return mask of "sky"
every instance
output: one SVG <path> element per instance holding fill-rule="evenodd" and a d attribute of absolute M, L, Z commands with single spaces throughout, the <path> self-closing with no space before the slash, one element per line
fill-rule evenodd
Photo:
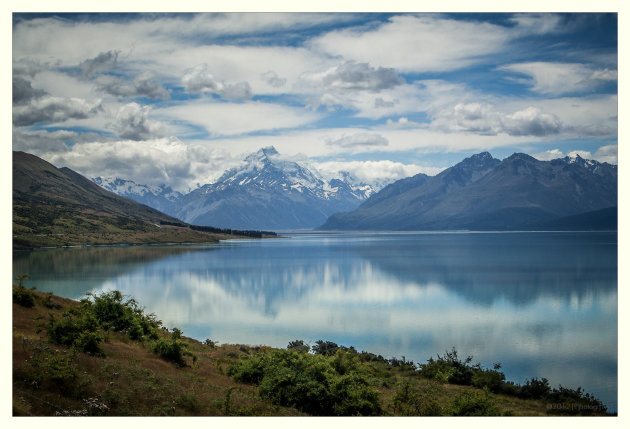
<path fill-rule="evenodd" d="M 272 145 L 286 158 L 305 161 L 327 175 L 348 170 L 361 180 L 398 179 L 422 172 L 431 176 L 475 153 L 488 151 L 499 160 L 521 151 L 544 161 L 577 153 L 585 158 L 617 164 L 618 125 L 617 68 L 618 41 L 617 14 L 592 13 L 218 13 L 72 14 L 12 13 L 12 149 L 33 153 L 59 167 L 67 166 L 89 177 L 118 177 L 149 185 L 168 184 L 182 193 L 217 179 L 226 169 L 238 165 L 247 154 Z"/>

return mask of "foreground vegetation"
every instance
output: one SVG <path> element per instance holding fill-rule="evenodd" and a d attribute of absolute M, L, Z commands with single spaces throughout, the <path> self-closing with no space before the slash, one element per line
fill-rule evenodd
<path fill-rule="evenodd" d="M 472 358 L 460 359 L 455 349 L 419 365 L 404 359 L 393 359 L 320 340 L 311 347 L 300 340 L 290 342 L 285 350 L 262 346 L 218 345 L 208 339 L 204 343 L 185 337 L 178 328 L 166 329 L 154 314 L 146 314 L 135 300 L 115 291 L 89 296 L 78 302 L 28 289 L 24 286 L 25 276 L 20 276 L 13 290 L 13 415 L 390 415 L 417 416 L 440 415 L 606 415 L 606 409 L 599 400 L 577 389 L 551 388 L 547 380 L 532 379 L 522 386 L 507 382 L 497 363 L 491 370 L 472 363 Z"/>

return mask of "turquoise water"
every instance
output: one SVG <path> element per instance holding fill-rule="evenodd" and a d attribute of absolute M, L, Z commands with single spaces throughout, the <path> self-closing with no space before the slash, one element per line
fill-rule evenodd
<path fill-rule="evenodd" d="M 397 356 L 420 363 L 455 346 L 461 356 L 471 355 L 485 367 L 499 361 L 508 379 L 522 384 L 531 377 L 548 377 L 552 386 L 581 387 L 604 401 L 610 410 L 617 410 L 617 233 L 541 233 L 435 233 L 291 234 L 282 239 L 229 241 L 209 246 L 157 246 L 56 249 L 14 254 L 13 274 L 29 273 L 26 285 L 72 298 L 81 298 L 85 293 L 117 289 L 136 298 L 150 312 L 155 312 L 167 327 L 179 327 L 187 335 L 202 340 L 208 338 L 223 343 L 265 344 L 284 348 L 290 340 L 301 339 L 312 344 L 319 338 L 390 357 Z"/>

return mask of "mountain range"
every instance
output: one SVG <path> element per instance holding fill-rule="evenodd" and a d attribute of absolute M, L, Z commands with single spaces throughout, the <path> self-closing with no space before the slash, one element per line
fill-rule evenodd
<path fill-rule="evenodd" d="M 204 185 L 184 195 L 172 190 L 169 186 L 151 187 L 120 178 L 113 179 L 93 178 L 94 182 L 113 192 L 158 209 L 185 222 L 222 228 L 288 230 L 293 229 L 311 229 L 324 223 L 329 216 L 338 212 L 353 210 L 380 188 L 378 184 L 368 184 L 360 181 L 347 172 L 340 172 L 339 178 L 325 179 L 317 170 L 302 163 L 287 159 L 279 154 L 274 147 L 265 147 L 247 156 L 239 167 L 227 170 L 215 183 Z"/>
<path fill-rule="evenodd" d="M 617 183 L 617 166 L 584 159 L 578 156 L 546 161 L 540 161 L 526 154 L 517 153 L 501 161 L 492 157 L 487 151 L 472 156 L 432 177 L 421 174 L 392 183 L 370 198 L 353 211 L 332 215 L 319 229 L 325 230 L 465 230 L 566 229 L 567 224 L 576 229 L 616 229 Z"/>

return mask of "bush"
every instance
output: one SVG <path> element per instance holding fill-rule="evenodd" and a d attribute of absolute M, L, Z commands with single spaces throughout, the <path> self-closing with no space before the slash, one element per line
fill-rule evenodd
<path fill-rule="evenodd" d="M 14 279 L 18 280 L 18 285 L 14 287 L 12 293 L 13 297 L 13 301 L 19 305 L 29 308 L 35 306 L 35 296 L 33 292 L 25 288 L 23 284 L 25 279 L 29 276 L 26 274 L 22 274 Z"/>
<path fill-rule="evenodd" d="M 481 370 L 481 369 L 474 372 L 472 379 L 472 385 L 476 387 L 481 389 L 486 388 L 490 391 L 494 393 L 500 393 L 504 391 L 505 381 L 505 375 L 501 372 L 497 370 Z"/>
<path fill-rule="evenodd" d="M 587 393 L 583 392 L 581 388 L 573 389 L 565 388 L 561 386 L 557 389 L 554 388 L 546 397 L 547 407 L 548 413 L 552 414 L 567 415 L 601 415 L 607 411 L 606 406 L 599 400 Z"/>
<path fill-rule="evenodd" d="M 516 391 L 517 396 L 524 399 L 543 399 L 547 397 L 551 391 L 548 381 L 545 377 L 540 380 L 537 378 L 533 378 L 527 381 L 525 385 L 520 386 Z"/>
<path fill-rule="evenodd" d="M 487 390 L 482 391 L 466 391 L 455 397 L 450 406 L 450 414 L 454 416 L 496 416 L 500 415 L 499 409 Z"/>
<path fill-rule="evenodd" d="M 380 413 L 381 409 L 376 390 L 371 387 L 366 376 L 359 371 L 353 358 L 349 358 L 350 352 L 339 349 L 334 357 L 321 354 L 313 355 L 289 349 L 260 352 L 231 366 L 227 373 L 239 381 L 257 384 L 260 396 L 269 400 L 274 404 L 292 407 L 313 415 L 372 415 Z M 344 371 L 343 375 L 337 369 Z"/>
<path fill-rule="evenodd" d="M 29 308 L 35 306 L 35 295 L 29 290 L 25 288 L 20 286 L 13 287 L 13 302 L 21 306 Z"/>
<path fill-rule="evenodd" d="M 465 360 L 460 360 L 456 351 L 454 347 L 450 353 L 448 350 L 444 356 L 437 355 L 437 361 L 431 357 L 426 364 L 420 364 L 419 374 L 425 377 L 442 382 L 463 385 L 471 385 L 475 370 L 480 370 L 479 364 L 471 367 L 472 356 L 468 356 Z"/>
<path fill-rule="evenodd" d="M 182 367 L 186 366 L 186 363 L 184 359 L 185 350 L 185 346 L 180 342 L 172 339 L 168 340 L 161 338 L 154 343 L 153 348 L 153 352 L 159 355 L 163 359 L 170 362 L 174 363 L 179 366 Z"/>
<path fill-rule="evenodd" d="M 408 380 L 399 385 L 392 400 L 392 404 L 395 414 L 406 416 L 435 416 L 442 415 L 443 411 L 436 397 L 444 388 L 435 382 L 431 382 L 422 386 L 416 385 L 412 386 Z"/>

